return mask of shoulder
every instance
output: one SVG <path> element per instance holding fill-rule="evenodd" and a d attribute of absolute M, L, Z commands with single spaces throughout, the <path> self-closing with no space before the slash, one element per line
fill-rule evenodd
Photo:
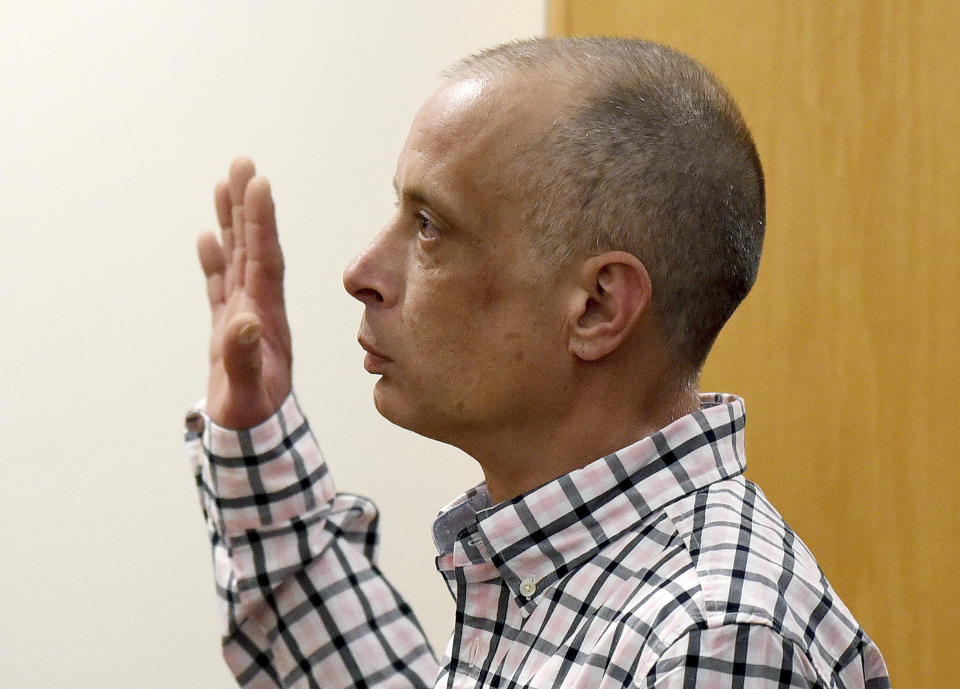
<path fill-rule="evenodd" d="M 682 635 L 663 653 L 645 677 L 644 685 L 658 689 L 700 687 L 736 686 L 735 678 L 748 681 L 743 685 L 754 687 L 819 687 L 824 686 L 806 653 L 792 641 L 785 638 L 768 626 L 752 624 L 729 624 L 718 627 L 693 629 Z"/>
<path fill-rule="evenodd" d="M 693 629 L 679 637 L 660 657 L 646 674 L 637 678 L 635 685 L 655 689 L 689 689 L 693 687 L 742 686 L 754 689 L 781 689 L 788 687 L 819 689 L 891 689 L 885 666 L 876 647 L 864 637 L 830 668 L 824 668 L 802 643 L 784 636 L 771 627 L 763 624 L 733 624 L 716 627 Z"/>
<path fill-rule="evenodd" d="M 635 577 L 645 578 L 651 586 L 638 587 L 620 622 L 623 630 L 615 655 L 634 656 L 639 677 L 684 676 L 703 659 L 712 671 L 728 676 L 733 668 L 764 675 L 781 670 L 795 679 L 838 678 L 845 675 L 886 674 L 875 647 L 830 586 L 811 553 L 756 486 L 740 477 L 717 482 L 670 504 L 645 526 L 649 533 L 637 540 L 658 540 L 659 554 L 645 566 L 634 560 Z M 837 686 L 863 686 L 857 682 L 837 681 Z M 807 686 L 788 682 L 783 686 Z"/>
<path fill-rule="evenodd" d="M 806 632 L 806 620 L 815 614 L 816 607 L 837 598 L 809 549 L 794 533 L 756 485 L 739 476 L 712 485 L 666 507 L 665 511 L 687 551 L 697 575 L 697 584 L 703 595 L 705 616 L 712 625 L 727 623 L 754 623 L 765 624 L 804 636 Z"/>

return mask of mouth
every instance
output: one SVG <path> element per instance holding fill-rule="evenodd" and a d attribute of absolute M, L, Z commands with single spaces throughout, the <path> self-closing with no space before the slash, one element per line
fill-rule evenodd
<path fill-rule="evenodd" d="M 372 374 L 383 374 L 387 365 L 393 362 L 391 359 L 381 352 L 367 339 L 362 336 L 358 336 L 358 341 L 361 346 L 366 352 L 364 360 L 364 367 L 366 371 Z"/>

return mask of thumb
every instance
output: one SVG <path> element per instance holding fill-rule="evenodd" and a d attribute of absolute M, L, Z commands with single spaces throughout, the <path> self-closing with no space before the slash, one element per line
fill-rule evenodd
<path fill-rule="evenodd" d="M 224 342 L 223 358 L 225 370 L 232 388 L 242 390 L 261 387 L 262 367 L 261 344 L 262 325 L 257 317 L 251 313 L 243 313 L 235 316 L 228 325 Z"/>

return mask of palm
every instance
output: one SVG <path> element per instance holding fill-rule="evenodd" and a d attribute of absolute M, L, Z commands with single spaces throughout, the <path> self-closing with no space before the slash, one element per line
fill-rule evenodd
<path fill-rule="evenodd" d="M 269 185 L 264 178 L 255 178 L 252 161 L 238 158 L 231 167 L 229 179 L 217 185 L 215 196 L 221 235 L 220 243 L 211 232 L 201 236 L 197 247 L 206 281 L 213 322 L 210 349 L 210 374 L 207 397 L 207 413 L 216 424 L 235 429 L 248 428 L 264 420 L 278 408 L 291 389 L 291 340 L 283 300 L 283 259 L 277 235 L 274 211 Z"/>

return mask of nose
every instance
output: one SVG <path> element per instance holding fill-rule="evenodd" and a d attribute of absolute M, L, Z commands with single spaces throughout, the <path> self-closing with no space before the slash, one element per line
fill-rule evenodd
<path fill-rule="evenodd" d="M 343 284 L 348 293 L 369 307 L 379 304 L 389 305 L 395 298 L 396 289 L 392 286 L 390 276 L 393 271 L 387 261 L 391 253 L 388 246 L 388 232 L 385 228 L 370 244 L 352 259 L 345 269 L 343 275 Z"/>

